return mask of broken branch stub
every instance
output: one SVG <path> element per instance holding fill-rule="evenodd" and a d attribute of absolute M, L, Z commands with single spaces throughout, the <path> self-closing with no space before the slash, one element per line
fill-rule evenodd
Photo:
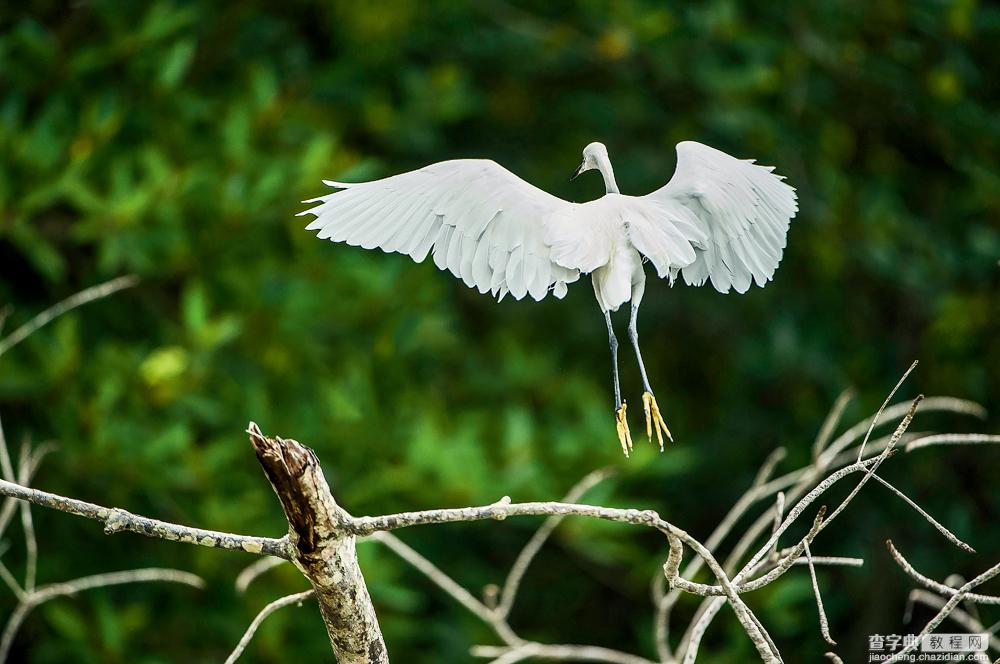
<path fill-rule="evenodd" d="M 388 664 L 388 656 L 377 618 L 356 555 L 356 538 L 344 526 L 351 518 L 335 501 L 316 456 L 310 448 L 290 439 L 266 437 L 254 423 L 249 423 L 248 432 L 259 461 L 281 503 L 289 524 L 289 534 L 292 560 L 313 586 L 337 661 L 341 664 Z"/>

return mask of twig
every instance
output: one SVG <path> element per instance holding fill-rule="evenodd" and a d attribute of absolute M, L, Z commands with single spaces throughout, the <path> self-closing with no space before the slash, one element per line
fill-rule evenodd
<path fill-rule="evenodd" d="M 0 420 L 0 470 L 4 479 L 13 482 L 17 481 L 17 475 L 15 474 L 2 424 Z"/>
<path fill-rule="evenodd" d="M 746 492 L 741 496 L 705 542 L 705 546 L 710 550 L 715 550 L 728 534 L 737 521 L 742 517 L 752 504 L 760 498 L 763 488 L 770 478 L 778 464 L 786 455 L 786 448 L 780 447 L 769 454 L 760 468 L 753 482 Z M 661 585 L 665 577 L 658 575 L 653 589 L 657 609 L 654 618 L 654 639 L 658 656 L 663 663 L 674 659 L 669 643 L 669 624 L 671 611 L 682 593 L 673 589 L 668 593 L 657 593 L 656 589 Z M 693 578 L 702 567 L 703 561 L 696 557 L 685 567 L 683 574 L 684 578 Z"/>
<path fill-rule="evenodd" d="M 866 443 L 869 439 L 873 430 L 877 424 L 883 412 L 887 407 L 892 398 L 912 371 L 917 367 L 919 361 L 914 361 L 904 373 L 886 398 L 882 405 L 876 413 L 872 420 L 871 424 L 860 446 L 858 457 L 858 462 L 862 459 Z"/>
<path fill-rule="evenodd" d="M 38 554 L 37 540 L 31 511 L 29 503 L 21 502 L 22 527 L 25 538 L 26 557 L 24 589 L 29 593 L 34 590 L 36 581 Z M 30 448 L 26 442 L 22 445 L 19 457 L 19 483 L 27 485 L 30 472 Z"/>
<path fill-rule="evenodd" d="M 925 576 L 917 571 L 896 548 L 890 539 L 885 541 L 891 556 L 904 572 L 919 583 L 930 589 L 947 596 L 953 596 L 958 592 L 955 588 L 938 582 Z M 1000 605 L 1000 596 L 985 595 L 973 593 L 966 593 L 965 599 L 977 604 Z"/>
<path fill-rule="evenodd" d="M 774 519 L 772 529 L 772 534 L 777 531 L 783 521 L 785 500 L 785 496 L 784 492 L 779 491 L 776 496 L 774 510 Z M 768 559 L 773 559 L 777 554 L 777 540 L 775 540 L 773 545 L 768 554 Z"/>
<path fill-rule="evenodd" d="M 815 569 L 809 545 L 807 540 L 805 540 L 804 549 L 809 570 L 817 607 L 819 619 L 821 634 L 826 642 L 831 645 L 837 645 L 830 633 L 829 624 L 824 607 Z"/>
<path fill-rule="evenodd" d="M 927 447 L 938 445 L 950 445 L 983 444 L 1000 443 L 1000 435 L 982 434 L 938 434 L 919 438 L 908 443 L 905 449 L 908 452 Z"/>
<path fill-rule="evenodd" d="M 845 566 L 852 567 L 862 567 L 864 564 L 864 560 L 860 558 L 828 556 L 812 556 L 812 563 L 816 565 Z M 807 564 L 809 562 L 804 558 L 799 558 L 794 561 L 794 564 L 799 565 Z"/>
<path fill-rule="evenodd" d="M 234 664 L 242 654 L 265 619 L 279 609 L 294 604 L 299 604 L 315 594 L 313 588 L 305 591 L 280 598 L 266 605 L 253 620 L 230 655 L 225 659 L 225 664 Z"/>
<path fill-rule="evenodd" d="M 771 537 L 756 553 L 735 578 L 740 579 L 748 574 L 758 562 L 765 557 L 767 553 L 780 537 L 816 499 L 824 493 L 835 483 L 853 473 L 865 471 L 865 475 L 855 488 L 841 503 L 836 510 L 820 524 L 819 529 L 825 528 L 853 498 L 873 469 L 894 451 L 888 447 L 881 456 L 852 464 L 833 473 L 802 498 L 788 514 L 782 524 L 774 532 Z"/>
<path fill-rule="evenodd" d="M 814 539 L 822 527 L 826 509 L 824 505 L 818 511 L 810 530 L 803 539 L 784 556 L 779 560 L 773 569 L 757 578 L 745 583 L 738 583 L 733 586 L 735 591 L 739 594 L 749 593 L 760 589 L 780 578 L 792 566 L 798 562 L 808 543 Z M 723 587 L 719 585 L 701 584 L 680 579 L 675 583 L 675 587 L 687 592 L 705 597 L 720 596 L 725 594 Z"/>
<path fill-rule="evenodd" d="M 886 660 L 886 664 L 900 661 L 919 646 L 924 636 L 930 633 L 935 629 L 952 613 L 971 590 L 1000 574 L 1000 563 L 982 573 L 956 590 L 955 594 L 950 597 L 941 608 L 937 615 L 932 618 L 918 635 L 914 643 L 905 647 Z"/>
<path fill-rule="evenodd" d="M 494 658 L 492 664 L 499 662 L 510 664 L 534 657 L 540 659 L 558 661 L 580 661 L 603 662 L 611 664 L 655 664 L 651 661 L 639 656 L 596 646 L 578 645 L 551 645 L 529 642 L 514 647 L 476 646 L 471 649 L 473 657 Z"/>
<path fill-rule="evenodd" d="M 760 487 L 757 498 L 762 499 L 780 490 L 793 487 L 785 497 L 788 502 L 798 499 L 812 484 L 820 479 L 824 470 L 841 466 L 856 458 L 856 453 L 843 451 L 860 438 L 872 427 L 905 415 L 911 404 L 904 402 L 892 405 L 883 412 L 883 418 L 877 423 L 874 416 L 861 421 L 840 435 L 824 451 L 816 463 L 777 478 Z M 928 397 L 921 403 L 921 412 L 948 412 L 985 419 L 987 413 L 983 407 L 976 402 L 948 397 Z M 769 514 L 764 514 L 746 531 L 726 561 L 726 569 L 730 570 L 743 556 L 752 544 L 763 532 L 771 520 Z M 881 453 L 889 442 L 891 436 L 873 442 L 870 448 L 875 454 Z"/>
<path fill-rule="evenodd" d="M 0 494 L 45 507 L 104 522 L 104 533 L 109 534 L 125 531 L 132 532 L 149 537 L 198 545 L 213 548 L 244 551 L 258 555 L 268 555 L 286 558 L 290 556 L 286 537 L 278 539 L 240 535 L 179 525 L 133 514 L 118 508 L 111 508 L 30 488 L 0 479 Z"/>
<path fill-rule="evenodd" d="M 279 557 L 265 557 L 256 561 L 244 568 L 237 577 L 235 583 L 235 588 L 239 594 L 245 593 L 251 583 L 257 578 L 268 571 L 288 561 Z"/>
<path fill-rule="evenodd" d="M 99 284 L 79 292 L 46 309 L 15 330 L 5 338 L 0 339 L 0 357 L 39 329 L 66 312 L 90 302 L 106 297 L 120 290 L 134 286 L 140 281 L 136 275 L 126 275 Z"/>
<path fill-rule="evenodd" d="M 947 539 L 953 544 L 967 552 L 971 553 L 975 553 L 975 549 L 960 539 L 944 526 L 932 517 L 911 499 L 893 485 L 877 474 L 873 473 L 872 478 L 876 480 L 889 489 L 915 510 Z"/>
<path fill-rule="evenodd" d="M 37 606 L 52 599 L 62 596 L 73 595 L 84 590 L 138 582 L 169 582 L 185 584 L 198 589 L 204 588 L 204 581 L 194 574 L 174 569 L 149 568 L 101 574 L 79 578 L 69 582 L 55 583 L 39 587 L 25 597 L 10 616 L 0 638 L 0 662 L 6 661 L 11 647 L 18 631 L 25 618 Z"/>
<path fill-rule="evenodd" d="M 503 661 L 519 661 L 525 657 L 536 656 L 551 659 L 583 659 L 589 661 L 630 664 L 652 664 L 643 658 L 624 652 L 592 646 L 577 646 L 549 645 L 524 641 L 509 626 L 506 615 L 480 601 L 442 570 L 390 532 L 377 531 L 370 538 L 377 540 L 424 575 L 447 594 L 491 628 L 506 645 L 501 647 L 489 646 L 475 646 L 472 652 L 478 656 L 499 658 Z M 568 497 L 575 497 L 572 490 Z M 584 485 L 583 481 L 576 486 Z"/>
<path fill-rule="evenodd" d="M 565 517 L 564 515 L 549 517 L 533 535 L 517 557 L 509 572 L 503 585 L 496 611 L 500 615 L 506 618 L 510 613 L 521 582 L 531 562 L 544 545 L 552 533 Z M 611 475 L 611 470 L 606 468 L 591 472 L 581 480 L 567 493 L 562 502 L 569 503 L 575 503 L 592 488 Z"/>
<path fill-rule="evenodd" d="M 847 406 L 854 396 L 854 390 L 851 388 L 846 388 L 838 397 L 823 423 L 819 432 L 813 444 L 812 453 L 812 457 L 814 461 L 818 460 L 824 449 L 829 442 L 840 421 L 843 414 Z"/>
<path fill-rule="evenodd" d="M 514 633 L 507 623 L 506 618 L 491 610 L 439 568 L 419 553 L 407 545 L 390 532 L 377 532 L 371 537 L 384 544 L 393 552 L 423 574 L 470 612 L 495 630 L 498 636 L 507 644 L 513 646 L 521 645 L 524 641 Z"/>
<path fill-rule="evenodd" d="M 861 439 L 868 431 L 902 416 L 908 411 L 910 404 L 909 400 L 892 405 L 883 411 L 881 419 L 874 416 L 865 419 L 838 436 L 824 451 L 820 458 L 821 463 L 826 466 L 838 455 L 854 442 Z M 921 412 L 932 412 L 941 411 L 971 416 L 983 420 L 988 416 L 985 408 L 976 402 L 950 397 L 931 397 L 925 399 L 921 407 Z M 798 472 L 808 472 L 808 468 Z"/>
<path fill-rule="evenodd" d="M 45 443 L 35 448 L 32 452 L 29 461 L 29 465 L 26 477 L 18 483 L 24 486 L 30 486 L 32 480 L 41 462 L 47 454 L 54 450 L 56 446 L 52 443 Z M 0 537 L 5 532 L 12 518 L 15 511 L 19 508 L 21 501 L 9 497 L 4 499 L 2 507 L 0 510 Z M 2 427 L 0 427 L 0 444 L 3 444 L 2 435 Z"/>
<path fill-rule="evenodd" d="M 825 528 L 844 510 L 866 483 L 869 477 L 881 463 L 896 451 L 894 447 L 909 425 L 922 399 L 922 394 L 911 403 L 906 413 L 884 449 L 879 456 L 858 462 L 834 472 L 803 497 L 788 514 L 783 523 L 734 578 L 737 583 L 741 582 L 747 574 L 751 573 L 781 535 L 805 510 L 814 501 L 840 479 L 851 473 L 866 470 L 865 475 L 848 495 L 820 527 Z M 722 599 L 714 599 L 703 605 L 685 636 L 686 649 L 684 655 L 686 664 L 693 662 L 699 646 L 701 637 L 721 607 Z M 878 418 L 873 418 L 869 431 L 874 427 Z M 834 445 L 830 445 L 826 453 L 830 452 Z"/>
<path fill-rule="evenodd" d="M 989 635 L 989 647 L 1000 653 L 1000 640 L 994 634 L 996 630 L 996 625 L 989 628 L 984 627 L 982 623 L 970 614 L 957 608 L 947 617 L 972 633 L 984 633 Z M 913 590 L 908 598 L 908 603 L 918 602 L 940 610 L 946 603 L 946 599 L 927 591 L 921 590 Z"/>
<path fill-rule="evenodd" d="M 23 601 L 26 596 L 25 592 L 21 587 L 19 583 L 4 563 L 0 562 L 0 577 L 8 587 L 12 591 L 19 601 Z"/>
<path fill-rule="evenodd" d="M 745 630 L 764 661 L 778 661 L 778 654 L 770 652 L 764 631 L 759 628 L 751 611 L 740 598 L 724 571 L 707 549 L 684 531 L 661 519 L 657 513 L 651 510 L 619 509 L 587 505 L 550 502 L 510 503 L 509 498 L 505 497 L 491 505 L 474 507 L 443 509 L 401 513 L 375 517 L 358 517 L 347 520 L 344 525 L 345 529 L 355 535 L 369 535 L 375 532 L 425 524 L 494 519 L 502 520 L 512 516 L 535 515 L 551 516 L 560 514 L 584 516 L 651 527 L 661 531 L 672 541 L 679 538 L 694 549 L 696 553 L 706 561 L 713 573 L 719 580 L 729 602 Z"/>

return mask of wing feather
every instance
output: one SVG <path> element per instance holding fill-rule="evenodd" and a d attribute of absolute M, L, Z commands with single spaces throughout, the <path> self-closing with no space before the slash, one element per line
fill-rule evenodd
<path fill-rule="evenodd" d="M 576 207 L 529 184 L 490 160 L 457 160 L 437 163 L 421 169 L 366 183 L 323 182 L 339 191 L 310 200 L 315 206 L 301 213 L 315 216 L 306 229 L 318 231 L 318 237 L 370 249 L 378 247 L 385 251 L 403 253 L 420 263 L 431 253 L 436 267 L 454 274 L 471 287 L 503 297 L 508 291 L 518 300 L 529 294 L 539 300 L 551 291 L 564 296 L 566 284 L 578 280 L 582 266 L 558 260 L 546 238 L 548 221 L 553 215 L 572 216 Z M 574 231 L 577 238 L 586 235 L 585 226 Z"/>
<path fill-rule="evenodd" d="M 771 279 L 781 259 L 790 222 L 798 210 L 795 190 L 773 173 L 774 168 L 757 165 L 751 160 L 740 160 L 708 146 L 693 142 L 684 142 L 677 145 L 678 160 L 675 174 L 665 186 L 643 198 L 664 205 L 678 205 L 689 211 L 683 223 L 693 224 L 705 240 L 691 239 L 696 257 L 686 265 L 672 264 L 672 276 L 679 269 L 688 285 L 701 285 L 709 280 L 720 293 L 733 289 L 743 294 L 753 282 L 762 287 Z M 679 215 L 676 206 L 671 215 L 675 222 Z M 658 257 L 648 256 L 655 264 Z"/>

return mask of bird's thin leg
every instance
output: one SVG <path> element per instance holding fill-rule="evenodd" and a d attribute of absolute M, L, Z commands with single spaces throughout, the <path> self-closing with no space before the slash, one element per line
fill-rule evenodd
<path fill-rule="evenodd" d="M 615 406 L 616 412 L 622 405 L 618 367 L 618 341 L 614 332 L 610 312 L 604 312 L 609 338 L 609 346 L 611 351 L 613 375 L 613 382 L 615 401 Z"/>
<path fill-rule="evenodd" d="M 639 304 L 633 297 L 628 333 L 634 349 L 644 387 L 643 400 L 644 412 L 646 419 L 646 429 L 648 438 L 652 441 L 652 434 L 655 429 L 660 449 L 664 449 L 663 432 L 672 441 L 672 436 L 661 414 L 651 388 L 642 358 L 637 331 L 637 319 Z"/>
<path fill-rule="evenodd" d="M 613 327 L 610 312 L 606 311 L 604 313 L 609 335 L 609 346 L 611 351 L 613 375 L 613 383 L 615 400 L 616 428 L 623 452 L 627 458 L 632 448 L 632 441 L 626 418 L 626 404 L 622 401 L 618 368 L 618 342 Z"/>
<path fill-rule="evenodd" d="M 639 367 L 642 380 L 646 392 L 652 392 L 642 358 L 638 339 L 637 324 L 638 304 L 633 304 L 631 307 L 630 321 L 628 327 L 629 338 L 634 348 Z"/>

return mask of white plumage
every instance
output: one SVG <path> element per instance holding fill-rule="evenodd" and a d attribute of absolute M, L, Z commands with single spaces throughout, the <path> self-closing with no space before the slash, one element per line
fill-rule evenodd
<path fill-rule="evenodd" d="M 540 300 L 550 291 L 560 298 L 581 274 L 591 274 L 597 301 L 605 313 L 614 355 L 617 347 L 608 313 L 632 301 L 631 335 L 642 367 L 634 321 L 644 289 L 643 257 L 650 262 L 660 277 L 673 280 L 680 274 L 688 285 L 702 285 L 708 281 L 719 291 L 745 293 L 753 282 L 762 287 L 772 278 L 781 259 L 789 223 L 797 211 L 796 192 L 769 168 L 736 158 L 708 146 L 690 141 L 677 144 L 677 167 L 666 186 L 639 198 L 620 194 L 605 146 L 597 142 L 587 146 L 578 172 L 598 168 L 605 180 L 607 195 L 584 204 L 565 201 L 531 185 L 491 160 L 474 159 L 446 161 L 369 183 L 324 182 L 341 190 L 306 202 L 319 204 L 301 213 L 316 216 L 306 229 L 319 231 L 318 238 L 406 254 L 419 263 L 431 253 L 435 264 L 483 293 Z M 618 388 L 615 362 L 616 409 L 623 449 L 632 447 Z M 647 421 L 658 413 L 643 368 Z"/>

